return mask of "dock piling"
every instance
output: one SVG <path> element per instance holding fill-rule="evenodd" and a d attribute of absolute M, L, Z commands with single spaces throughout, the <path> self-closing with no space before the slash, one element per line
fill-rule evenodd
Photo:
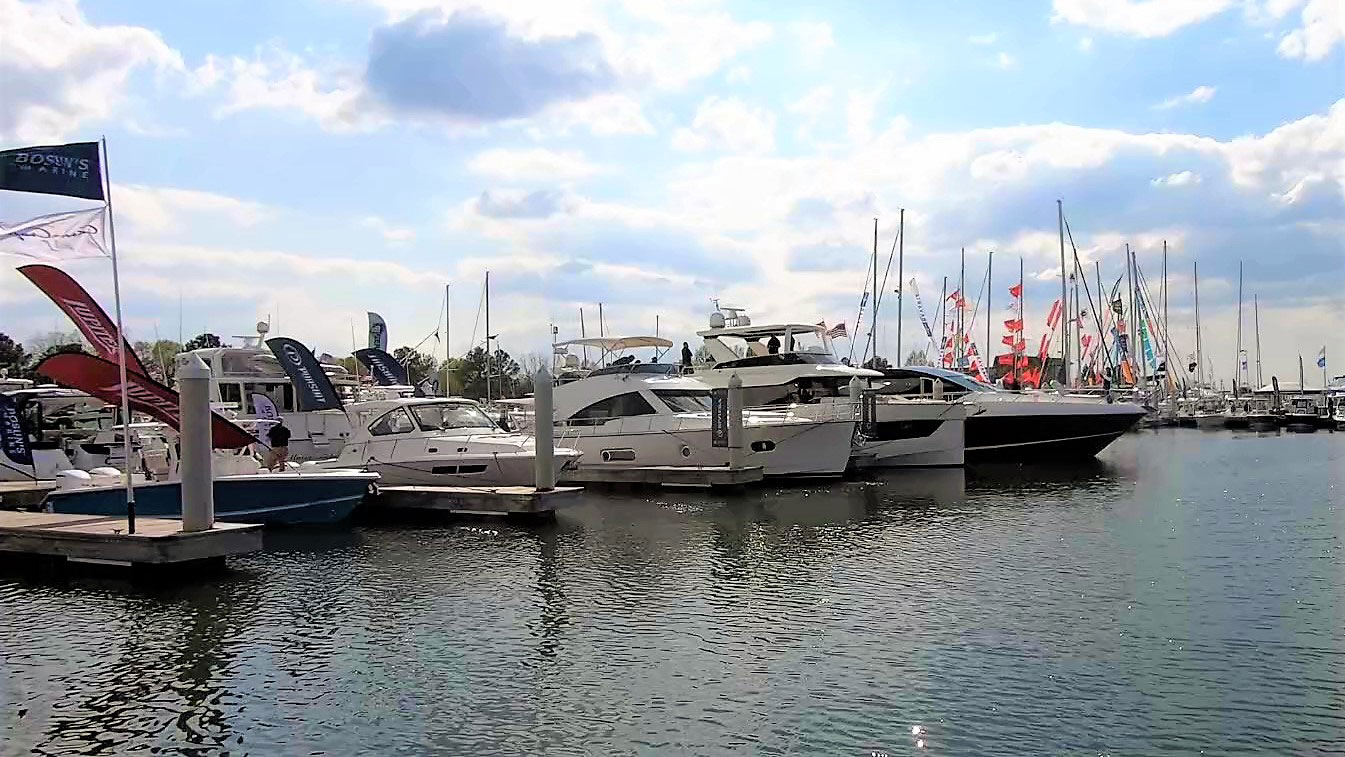
<path fill-rule="evenodd" d="M 735 371 L 729 378 L 727 396 L 728 410 L 728 429 L 729 467 L 735 469 L 743 467 L 744 459 L 743 438 L 744 434 L 743 419 L 743 382 Z"/>
<path fill-rule="evenodd" d="M 186 532 L 209 531 L 214 525 L 213 478 L 212 462 L 211 419 L 209 403 L 210 371 L 198 355 L 191 354 L 186 364 L 179 369 L 177 378 L 180 395 L 179 408 L 181 425 L 179 463 L 182 504 L 182 530 Z"/>
<path fill-rule="evenodd" d="M 554 461 L 553 381 L 549 372 L 544 365 L 534 377 L 535 474 L 535 486 L 538 491 L 549 491 L 555 488 L 556 478 Z"/>

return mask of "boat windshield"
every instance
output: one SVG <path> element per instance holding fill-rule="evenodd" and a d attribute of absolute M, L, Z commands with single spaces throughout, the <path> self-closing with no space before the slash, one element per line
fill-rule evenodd
<path fill-rule="evenodd" d="M 711 392 L 707 390 L 657 390 L 653 393 L 676 413 L 693 413 L 710 412 L 712 404 Z"/>
<path fill-rule="evenodd" d="M 998 388 L 962 373 L 947 369 L 935 367 L 905 367 L 897 369 L 890 369 L 884 372 L 890 383 L 899 384 L 901 379 L 909 379 L 922 376 L 929 378 L 938 378 L 973 392 L 998 392 Z"/>
<path fill-rule="evenodd" d="M 425 431 L 434 431 L 465 428 L 495 428 L 494 422 L 476 405 L 464 403 L 438 403 L 432 404 L 411 405 L 410 408 L 420 428 Z"/>

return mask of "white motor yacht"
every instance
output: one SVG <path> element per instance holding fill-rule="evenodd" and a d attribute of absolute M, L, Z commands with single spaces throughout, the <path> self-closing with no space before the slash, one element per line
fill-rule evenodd
<path fill-rule="evenodd" d="M 417 398 L 401 397 L 353 403 L 345 407 L 352 424 L 352 433 L 335 459 L 319 462 L 320 466 L 334 468 L 362 468 L 379 474 L 382 485 L 501 486 L 530 485 L 535 482 L 535 445 L 532 435 L 503 432 L 474 401 L 463 398 Z M 557 445 L 554 455 L 558 478 L 579 460 L 580 451 Z"/>
<path fill-rule="evenodd" d="M 676 365 L 631 363 L 600 368 L 579 379 L 560 384 L 553 391 L 557 442 L 585 452 L 579 467 L 690 466 L 721 466 L 729 464 L 729 449 L 712 444 L 712 387 L 696 378 L 681 375 Z M 815 412 L 799 413 L 800 405 L 779 405 L 767 411 L 745 410 L 743 418 L 745 448 L 741 464 L 750 467 L 761 466 L 768 477 L 839 476 L 847 468 L 855 423 L 852 409 L 838 405 L 836 419 L 819 418 Z"/>
<path fill-rule="evenodd" d="M 880 371 L 854 367 L 837 360 L 827 331 L 817 324 L 789 323 L 754 325 L 742 311 L 730 309 L 727 316 L 721 310 L 711 314 L 709 329 L 699 332 L 711 362 L 694 366 L 694 376 L 715 388 L 727 387 L 730 377 L 736 373 L 744 384 L 744 404 L 755 409 L 792 404 L 794 414 L 837 422 L 859 415 L 850 394 L 850 382 L 858 378 L 865 390 L 884 377 Z M 872 419 L 855 438 L 852 449 L 853 463 L 859 467 L 911 467 L 963 465 L 965 410 L 957 403 L 929 397 L 885 395 L 875 398 Z"/>

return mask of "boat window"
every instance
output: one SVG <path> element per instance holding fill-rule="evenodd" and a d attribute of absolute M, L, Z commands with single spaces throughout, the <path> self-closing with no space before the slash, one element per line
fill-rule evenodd
<path fill-rule="evenodd" d="M 398 407 L 382 416 L 369 427 L 370 435 L 377 436 L 399 434 L 414 431 L 416 427 L 409 413 L 403 408 Z"/>
<path fill-rule="evenodd" d="M 433 431 L 463 428 L 496 428 L 491 419 L 477 406 L 465 403 L 441 403 L 437 404 L 412 405 L 411 410 L 422 430 Z"/>
<path fill-rule="evenodd" d="M 219 388 L 220 398 L 221 402 L 237 404 L 241 406 L 241 385 L 234 383 L 219 383 Z"/>
<path fill-rule="evenodd" d="M 655 395 L 671 408 L 675 413 L 694 413 L 710 411 L 712 403 L 710 390 L 653 390 Z"/>
<path fill-rule="evenodd" d="M 632 392 L 611 397 L 592 404 L 571 416 L 572 419 L 599 419 L 656 414 L 655 409 L 637 392 Z"/>

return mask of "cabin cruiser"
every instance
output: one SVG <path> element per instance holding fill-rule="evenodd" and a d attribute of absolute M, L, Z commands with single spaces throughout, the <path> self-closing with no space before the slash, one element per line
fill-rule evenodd
<path fill-rule="evenodd" d="M 1003 391 L 969 376 L 947 369 L 922 366 L 907 366 L 883 371 L 887 381 L 881 392 L 902 395 L 915 395 L 927 391 L 925 387 L 931 379 L 940 382 L 945 396 L 956 396 L 966 407 L 966 462 L 1034 461 L 1091 458 L 1132 427 L 1146 414 L 1144 408 L 1128 402 L 1109 402 L 1101 398 L 1042 393 L 1020 393 Z"/>
<path fill-rule="evenodd" d="M 384 485 L 504 486 L 531 485 L 535 482 L 535 442 L 530 435 L 503 432 L 476 402 L 463 398 L 426 398 L 398 397 L 353 403 L 345 407 L 353 429 L 336 458 L 317 463 L 323 468 L 362 468 L 379 474 Z M 553 453 L 558 478 L 577 463 L 581 452 L 558 445 Z"/>
<path fill-rule="evenodd" d="M 579 469 L 648 466 L 723 466 L 729 464 L 729 448 L 715 446 L 712 439 L 712 387 L 697 378 L 681 375 L 678 365 L 628 362 L 591 370 L 586 377 L 556 385 L 553 396 L 556 442 L 585 452 Z M 846 471 L 855 424 L 853 409 L 838 405 L 836 418 L 820 418 L 816 412 L 799 413 L 800 405 L 776 405 L 767 410 L 745 410 L 743 414 L 744 447 L 741 465 L 762 468 L 765 475 L 784 477 L 836 476 Z M 520 422 L 530 425 L 536 420 L 528 415 Z"/>
<path fill-rule="evenodd" d="M 300 461 L 330 458 L 338 453 L 351 433 L 350 421 L 340 410 L 299 411 L 293 384 L 273 353 L 260 343 L 265 333 L 259 323 L 259 336 L 242 338 L 243 347 L 207 348 L 181 353 L 174 358 L 179 368 L 191 361 L 193 355 L 200 357 L 211 372 L 211 405 L 236 408 L 236 415 L 239 420 L 259 417 L 254 398 L 260 395 L 269 400 L 284 418 L 285 424 L 291 431 L 290 459 Z M 324 371 L 343 400 L 356 400 L 361 390 L 359 381 L 341 365 L 323 364 Z"/>
<path fill-rule="evenodd" d="M 851 382 L 858 379 L 861 391 L 872 388 L 873 382 L 884 377 L 879 371 L 851 366 L 838 360 L 825 329 L 818 324 L 788 323 L 754 325 L 742 310 L 722 308 L 711 315 L 709 329 L 698 332 L 710 362 L 694 366 L 694 377 L 715 388 L 727 388 L 730 377 L 736 374 L 744 384 L 744 404 L 754 409 L 790 405 L 794 414 L 839 422 L 847 408 L 854 419 L 860 415 L 851 394 Z M 856 467 L 956 466 L 964 464 L 964 410 L 959 404 L 928 396 L 910 397 L 880 394 L 873 400 L 871 417 L 853 443 L 852 453 Z"/>
<path fill-rule="evenodd" d="M 27 387 L 5 393 L 15 402 L 28 437 L 33 466 L 17 466 L 0 456 L 0 481 L 20 481 L 36 479 L 52 479 L 59 472 L 75 466 L 73 459 L 85 445 L 95 443 L 94 436 L 111 428 L 116 421 L 116 410 L 98 399 L 84 392 L 50 385 L 34 386 L 29 381 Z"/>

